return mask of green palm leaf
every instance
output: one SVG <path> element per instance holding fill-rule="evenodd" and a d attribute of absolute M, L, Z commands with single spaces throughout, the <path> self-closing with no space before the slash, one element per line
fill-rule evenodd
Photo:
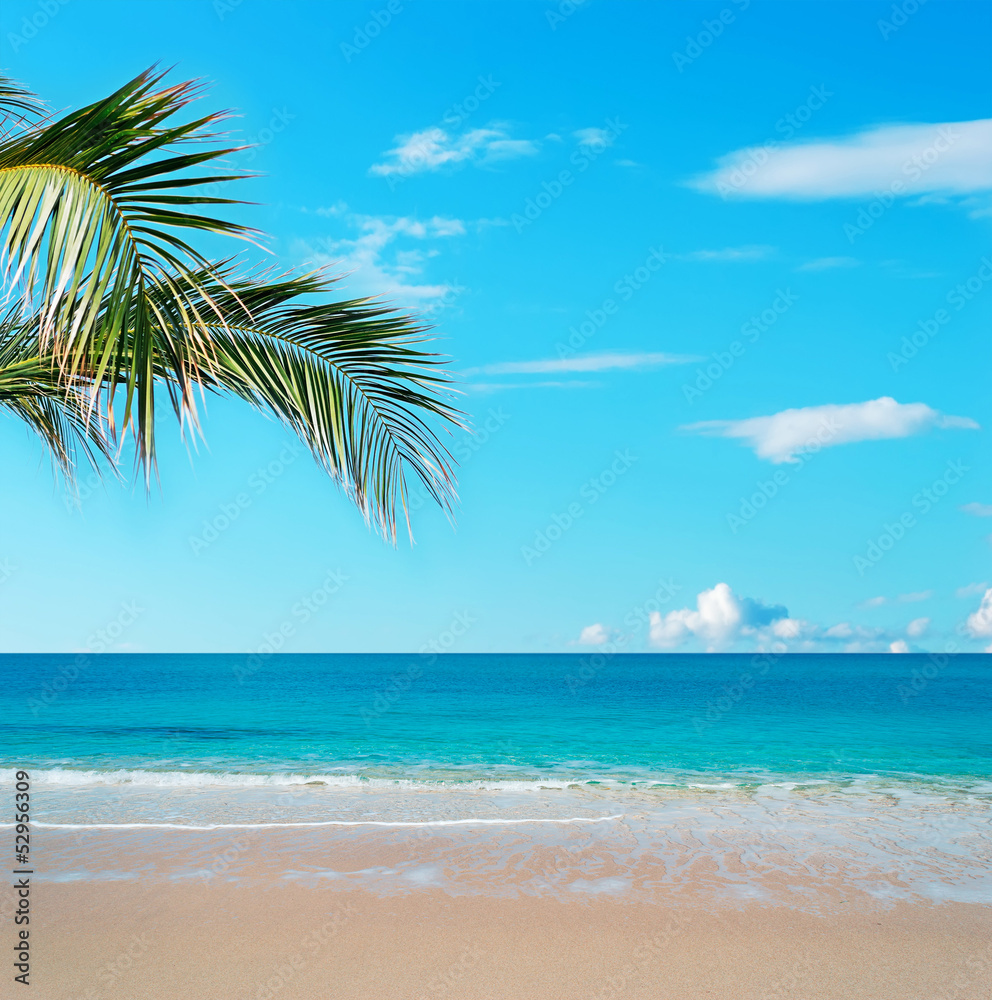
<path fill-rule="evenodd" d="M 10 125 L 0 135 L 0 255 L 6 263 L 5 286 L 16 306 L 0 322 L 0 406 L 26 420 L 48 443 L 58 464 L 70 477 L 80 451 L 93 462 L 114 457 L 113 443 L 125 433 L 134 433 L 137 458 L 147 478 L 153 465 L 156 390 L 165 391 L 180 419 L 197 424 L 196 396 L 204 390 L 236 395 L 289 425 L 378 530 L 395 541 L 397 520 L 407 518 L 408 476 L 414 476 L 449 514 L 455 499 L 453 464 L 436 428 L 464 425 L 451 403 L 451 382 L 442 357 L 425 349 L 428 330 L 415 320 L 369 298 L 324 303 L 332 283 L 321 274 L 242 275 L 230 259 L 213 264 L 187 242 L 197 231 L 252 240 L 254 230 L 203 214 L 205 206 L 236 204 L 230 199 L 204 196 L 200 186 L 247 175 L 201 175 L 200 166 L 240 147 L 202 146 L 220 113 L 175 125 L 170 120 L 199 93 L 193 82 L 157 89 L 162 77 L 149 70 L 106 99 L 52 122 L 30 93 L 0 76 L 0 113 Z"/>
<path fill-rule="evenodd" d="M 233 204 L 230 199 L 175 192 L 246 175 L 189 176 L 188 171 L 238 148 L 202 148 L 209 127 L 225 116 L 214 114 L 179 125 L 163 124 L 197 96 L 198 87 L 191 82 L 155 90 L 162 77 L 147 71 L 106 99 L 42 127 L 29 129 L 0 144 L 0 249 L 8 266 L 7 281 L 25 308 L 37 311 L 42 345 L 50 347 L 68 376 L 86 375 L 126 387 L 124 413 L 135 421 L 140 455 L 148 469 L 154 457 L 154 414 L 153 341 L 167 347 L 162 360 L 171 365 L 179 409 L 191 409 L 193 371 L 177 361 L 188 353 L 170 343 L 177 336 L 196 344 L 206 338 L 205 317 L 175 292 L 179 285 L 196 293 L 200 308 L 212 309 L 195 276 L 212 273 L 212 264 L 186 241 L 190 230 L 248 238 L 254 231 L 201 213 L 201 206 Z M 164 288 L 174 288 L 167 317 L 153 307 L 151 299 Z M 198 152 L 181 151 L 194 142 Z"/>
<path fill-rule="evenodd" d="M 111 443 L 99 421 L 91 419 L 87 412 L 87 396 L 83 387 L 72 386 L 59 376 L 50 355 L 45 355 L 41 347 L 36 324 L 25 324 L 14 309 L 0 317 L 0 409 L 25 421 L 46 443 L 57 465 L 71 484 L 75 480 L 80 454 L 95 468 L 100 469 L 100 459 L 113 464 L 114 456 Z"/>
<path fill-rule="evenodd" d="M 281 419 L 301 437 L 323 468 L 347 490 L 368 520 L 395 540 L 397 512 L 407 513 L 406 471 L 412 472 L 442 507 L 450 512 L 455 497 L 452 459 L 432 427 L 435 420 L 463 427 L 459 412 L 449 403 L 451 378 L 443 369 L 445 357 L 423 350 L 426 328 L 368 298 L 314 305 L 299 301 L 303 297 L 327 292 L 331 284 L 318 272 L 273 280 L 238 278 L 226 267 L 215 286 L 205 274 L 195 279 L 226 320 L 213 326 L 207 354 L 200 344 L 192 345 L 200 381 L 209 388 L 227 390 Z"/>

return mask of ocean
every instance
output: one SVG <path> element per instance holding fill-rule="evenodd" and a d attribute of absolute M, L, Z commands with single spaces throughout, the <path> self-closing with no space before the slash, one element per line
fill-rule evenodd
<path fill-rule="evenodd" d="M 18 768 L 31 773 L 34 824 L 49 837 L 47 878 L 126 877 L 140 871 L 151 838 L 170 853 L 170 878 L 211 872 L 218 847 L 175 843 L 195 831 L 265 830 L 291 839 L 295 862 L 283 877 L 323 877 L 320 856 L 330 842 L 356 832 L 428 830 L 447 836 L 505 838 L 519 856 L 524 832 L 533 851 L 594 834 L 612 862 L 604 891 L 632 891 L 647 859 L 705 852 L 726 860 L 728 837 L 744 873 L 730 881 L 754 889 L 755 874 L 771 855 L 753 840 L 790 841 L 790 865 L 829 855 L 834 870 L 875 892 L 964 900 L 992 899 L 992 655 L 611 655 L 594 651 L 581 655 L 37 655 L 0 657 L 2 772 L 7 786 Z M 452 887 L 460 883 L 452 845 L 431 860 L 414 851 L 396 871 L 363 874 L 384 889 L 410 885 L 404 872 L 445 870 Z M 565 865 L 560 887 L 600 883 Z M 79 831 L 100 832 L 100 851 L 80 840 Z M 249 859 L 239 855 L 223 874 L 232 879 Z M 278 868 L 283 853 L 271 851 L 266 862 Z M 556 884 L 545 864 L 538 883 Z"/>

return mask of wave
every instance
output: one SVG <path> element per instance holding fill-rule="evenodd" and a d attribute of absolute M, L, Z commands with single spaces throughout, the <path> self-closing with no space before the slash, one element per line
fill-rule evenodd
<path fill-rule="evenodd" d="M 283 772 L 269 773 L 222 771 L 160 771 L 145 769 L 129 769 L 87 770 L 57 767 L 48 769 L 28 770 L 33 784 L 69 786 L 115 785 L 129 784 L 150 787 L 233 787 L 328 786 L 345 788 L 470 789 L 502 791 L 540 789 L 562 789 L 588 784 L 631 784 L 603 779 L 599 780 L 562 778 L 521 779 L 393 778 L 346 774 Z M 0 782 L 12 782 L 18 769 L 0 769 Z"/>
<path fill-rule="evenodd" d="M 571 791 L 648 794 L 722 793 L 771 795 L 833 786 L 837 791 L 905 794 L 913 790 L 946 795 L 990 795 L 992 784 L 988 780 L 960 776 L 884 775 L 791 776 L 766 774 L 714 775 L 706 782 L 699 773 L 656 775 L 595 776 L 588 774 L 572 776 L 471 777 L 454 775 L 388 776 L 285 770 L 268 773 L 225 770 L 157 770 L 142 768 L 85 769 L 57 766 L 45 768 L 0 768 L 0 784 L 13 783 L 19 770 L 28 770 L 33 785 L 83 789 L 125 785 L 151 789 L 293 789 L 297 794 L 309 787 L 362 791 L 464 792 L 479 791 L 530 793 L 544 791 Z"/>
<path fill-rule="evenodd" d="M 331 820 L 288 822 L 222 823 L 202 825 L 166 823 L 85 824 L 33 822 L 32 827 L 49 829 L 76 830 L 167 829 L 171 830 L 210 831 L 233 829 L 265 829 L 331 827 L 360 827 L 364 826 L 397 828 L 420 827 L 438 827 L 484 825 L 561 824 L 596 823 L 623 820 L 623 813 L 608 816 L 551 818 L 543 817 L 508 818 L 489 818 L 473 817 L 443 820 L 410 821 L 360 820 Z M 14 824 L 0 824 L 0 829 L 14 828 Z"/>

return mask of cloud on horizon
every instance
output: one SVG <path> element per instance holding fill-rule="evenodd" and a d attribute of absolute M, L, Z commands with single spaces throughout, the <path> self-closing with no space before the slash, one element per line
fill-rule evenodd
<path fill-rule="evenodd" d="M 872 197 L 883 191 L 905 196 L 938 193 L 961 195 L 992 189 L 992 118 L 957 122 L 885 125 L 866 129 L 849 136 L 781 145 L 741 148 L 718 159 L 716 168 L 687 182 L 698 191 L 736 198 L 806 200 Z"/>
<path fill-rule="evenodd" d="M 704 435 L 743 440 L 761 458 L 776 464 L 799 462 L 798 456 L 806 451 L 869 440 L 904 438 L 932 429 L 979 429 L 979 425 L 969 418 L 944 415 L 923 403 L 901 404 L 889 396 L 853 404 L 832 404 L 785 410 L 775 414 L 738 420 L 722 420 L 706 421 L 683 426 L 683 430 Z"/>
<path fill-rule="evenodd" d="M 919 617 L 896 629 L 858 625 L 845 621 L 826 626 L 790 616 L 785 606 L 737 595 L 726 582 L 721 582 L 697 595 L 694 607 L 684 607 L 664 613 L 656 610 L 649 614 L 647 645 L 655 650 L 674 650 L 688 645 L 700 647 L 707 652 L 718 652 L 741 647 L 758 652 L 791 653 L 820 652 L 867 653 L 904 653 L 925 651 L 912 643 L 930 634 L 931 617 Z M 601 621 L 582 629 L 575 644 L 593 646 L 612 644 L 623 650 L 632 637 Z M 975 639 L 992 639 L 992 588 L 986 588 L 979 609 L 966 619 L 966 631 Z M 877 598 L 865 604 L 885 603 L 887 599 Z M 992 652 L 992 644 L 985 651 Z"/>
<path fill-rule="evenodd" d="M 974 638 L 992 638 L 992 587 L 985 591 L 978 609 L 966 619 L 965 626 L 970 635 Z M 992 651 L 992 646 L 986 648 L 986 652 Z"/>
<path fill-rule="evenodd" d="M 785 606 L 771 606 L 750 598 L 738 598 L 727 584 L 721 582 L 711 589 L 703 591 L 697 596 L 695 609 L 685 608 L 671 611 L 664 615 L 657 611 L 651 612 L 649 624 L 649 642 L 655 648 L 674 649 L 694 637 L 704 644 L 709 652 L 724 648 L 738 639 L 746 629 L 769 628 L 776 635 L 777 631 L 792 632 L 792 624 Z"/>

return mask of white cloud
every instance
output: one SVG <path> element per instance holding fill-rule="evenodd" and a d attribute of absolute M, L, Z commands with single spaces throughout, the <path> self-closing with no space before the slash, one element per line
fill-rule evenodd
<path fill-rule="evenodd" d="M 920 638 L 925 634 L 929 627 L 931 619 L 927 617 L 923 617 L 912 620 L 906 627 L 906 633 L 909 638 Z"/>
<path fill-rule="evenodd" d="M 863 608 L 871 608 L 880 606 L 887 603 L 887 598 L 884 596 L 878 596 L 865 600 L 860 606 Z"/>
<path fill-rule="evenodd" d="M 884 629 L 868 627 L 842 622 L 826 627 L 799 618 L 791 617 L 785 607 L 736 596 L 727 583 L 720 583 L 709 590 L 705 590 L 697 596 L 695 608 L 682 608 L 667 613 L 653 612 L 649 620 L 649 644 L 660 649 L 673 649 L 691 642 L 698 642 L 708 651 L 719 651 L 740 643 L 758 650 L 805 652 L 840 650 L 847 652 L 885 652 L 891 644 L 901 642 L 901 635 Z"/>
<path fill-rule="evenodd" d="M 423 273 L 425 261 L 437 254 L 437 249 L 422 247 L 425 241 L 455 237 L 465 233 L 465 225 L 461 220 L 437 216 L 423 220 L 407 217 L 382 217 L 347 213 L 347 223 L 360 232 L 355 239 L 323 240 L 316 245 L 304 244 L 301 249 L 316 265 L 333 267 L 348 272 L 347 287 L 356 295 L 378 295 L 423 309 L 430 307 L 461 289 L 449 284 L 420 283 L 414 279 Z M 413 240 L 422 245 L 400 250 L 394 245 L 401 240 Z M 323 214 L 342 215 L 347 207 L 335 207 Z"/>
<path fill-rule="evenodd" d="M 613 144 L 617 134 L 608 129 L 593 127 L 576 130 L 571 134 L 577 139 L 580 146 L 591 147 L 599 149 L 604 149 Z"/>
<path fill-rule="evenodd" d="M 980 638 L 992 638 L 992 587 L 984 593 L 979 609 L 968 617 L 966 621 L 966 628 L 973 637 Z"/>
<path fill-rule="evenodd" d="M 786 410 L 776 414 L 733 421 L 708 421 L 685 426 L 681 429 L 708 435 L 741 439 L 747 442 L 759 457 L 777 464 L 798 461 L 797 455 L 808 450 L 861 441 L 906 437 L 933 428 L 962 428 L 977 429 L 979 425 L 969 418 L 942 415 L 923 403 L 901 404 L 889 396 L 862 403 L 838 405 L 834 404 Z"/>
<path fill-rule="evenodd" d="M 889 646 L 889 652 L 896 654 L 905 654 L 910 653 L 910 649 L 905 640 L 900 639 L 892 642 Z"/>
<path fill-rule="evenodd" d="M 798 200 L 867 197 L 886 191 L 902 196 L 940 192 L 960 195 L 992 189 L 992 118 L 972 121 L 924 124 L 888 125 L 867 129 L 851 136 L 783 145 L 740 149 L 721 158 L 716 169 L 691 181 L 689 185 L 705 192 L 745 198 L 780 198 Z"/>
<path fill-rule="evenodd" d="M 776 248 L 768 245 L 747 245 L 738 247 L 730 247 L 719 249 L 706 249 L 670 255 L 676 259 L 699 262 L 739 262 L 766 259 L 776 253 Z"/>
<path fill-rule="evenodd" d="M 721 582 L 711 589 L 703 591 L 697 596 L 695 609 L 683 608 L 664 615 L 657 611 L 650 613 L 649 642 L 658 648 L 673 648 L 694 637 L 703 642 L 708 650 L 723 648 L 738 639 L 744 629 L 754 630 L 788 620 L 788 610 L 780 606 L 771 607 L 753 599 L 739 598 L 734 594 L 728 584 Z"/>
<path fill-rule="evenodd" d="M 982 581 L 969 584 L 957 589 L 954 595 L 960 599 L 966 598 L 974 595 L 983 593 L 989 586 L 988 581 Z"/>
<path fill-rule="evenodd" d="M 808 261 L 798 267 L 797 270 L 802 271 L 820 271 L 841 268 L 851 268 L 859 266 L 860 262 L 856 258 L 844 256 L 836 256 L 834 257 L 824 257 Z"/>
<path fill-rule="evenodd" d="M 933 597 L 935 591 L 931 590 L 901 594 L 895 600 L 901 603 L 914 603 L 928 600 Z M 884 596 L 877 596 L 864 601 L 860 605 L 861 608 L 868 609 L 884 605 L 888 603 L 889 599 Z"/>
<path fill-rule="evenodd" d="M 620 352 L 605 352 L 596 354 L 566 358 L 496 363 L 465 370 L 465 375 L 482 374 L 491 375 L 514 374 L 537 374 L 579 372 L 599 372 L 618 369 L 639 369 L 667 365 L 690 363 L 702 360 L 696 356 L 671 354 L 655 352 L 628 353 Z"/>
<path fill-rule="evenodd" d="M 383 162 L 374 164 L 370 169 L 371 174 L 381 176 L 399 175 L 406 176 L 417 173 L 436 171 L 446 166 L 456 165 L 468 161 L 483 163 L 532 155 L 538 151 L 540 145 L 536 141 L 511 139 L 503 126 L 474 129 L 457 136 L 450 134 L 440 127 L 435 126 L 410 134 L 395 137 L 398 145 L 385 153 Z"/>
<path fill-rule="evenodd" d="M 842 622 L 830 627 L 824 631 L 824 637 L 831 639 L 851 639 L 855 634 L 855 630 L 848 622 Z"/>
<path fill-rule="evenodd" d="M 548 388 L 553 389 L 578 389 L 595 388 L 600 386 L 600 382 L 577 380 L 568 380 L 564 381 L 535 381 L 512 383 L 468 383 L 462 386 L 463 389 L 480 393 L 493 393 L 507 390 Z"/>
<path fill-rule="evenodd" d="M 578 641 L 581 645 L 602 645 L 609 641 L 611 637 L 611 631 L 599 623 L 582 628 Z"/>
<path fill-rule="evenodd" d="M 962 511 L 977 517 L 992 517 L 992 504 L 985 504 L 974 502 L 960 506 Z"/>
<path fill-rule="evenodd" d="M 772 623 L 770 627 L 772 634 L 778 638 L 783 639 L 794 639 L 798 638 L 809 629 L 809 623 L 802 620 L 789 618 L 783 618 Z"/>

